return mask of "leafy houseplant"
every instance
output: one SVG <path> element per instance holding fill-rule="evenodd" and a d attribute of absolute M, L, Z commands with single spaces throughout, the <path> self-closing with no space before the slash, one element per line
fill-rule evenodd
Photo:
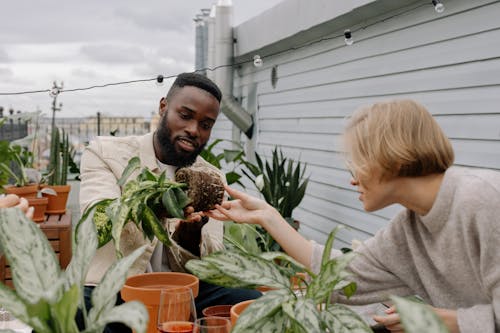
<path fill-rule="evenodd" d="M 63 273 L 60 269 L 56 256 L 43 232 L 35 224 L 28 220 L 18 208 L 0 209 L 0 244 L 11 268 L 15 291 L 0 283 L 0 299 L 3 307 L 10 311 L 14 316 L 34 329 L 37 333 L 74 333 L 79 332 L 75 319 L 78 308 L 84 309 L 83 287 L 88 268 L 97 248 L 97 238 L 94 225 L 89 221 L 82 223 L 73 232 L 73 256 L 69 265 Z M 129 326 L 139 333 L 145 332 L 148 314 L 143 304 L 136 302 L 129 302 L 115 307 L 116 297 L 125 281 L 126 273 L 135 260 L 143 253 L 145 247 L 141 247 L 126 257 L 116 262 L 106 273 L 100 285 L 95 288 L 92 297 L 93 308 L 89 312 L 82 310 L 86 328 L 81 332 L 92 333 L 102 332 L 107 323 L 121 322 Z"/>
<path fill-rule="evenodd" d="M 278 211 L 287 221 L 292 226 L 297 230 L 299 226 L 298 223 L 292 216 L 293 211 L 301 202 L 305 194 L 309 179 L 304 177 L 306 166 L 299 161 L 295 161 L 284 156 L 281 150 L 276 147 L 272 152 L 272 158 L 271 162 L 263 161 L 259 154 L 255 152 L 256 164 L 246 161 L 242 162 L 247 170 L 243 169 L 242 172 L 251 180 L 267 202 L 278 210 Z M 265 234 L 267 246 L 270 250 L 277 250 L 281 247 L 264 230 L 260 230 Z"/>
<path fill-rule="evenodd" d="M 343 291 L 346 296 L 351 297 L 356 290 L 356 284 L 345 279 L 350 275 L 345 269 L 356 254 L 352 252 L 333 259 L 329 257 L 336 231 L 335 229 L 330 235 L 326 243 L 320 272 L 316 275 L 290 257 L 280 252 L 266 252 L 259 255 L 255 255 L 236 250 L 214 253 L 204 257 L 200 260 L 190 260 L 186 266 L 190 271 L 204 281 L 227 287 L 254 288 L 263 284 L 275 288 L 253 302 L 248 307 L 241 315 L 233 328 L 231 333 L 276 332 L 299 333 L 308 332 L 354 333 L 373 332 L 358 314 L 344 305 L 331 303 L 330 296 L 333 291 Z M 421 304 L 414 304 L 402 298 L 393 298 L 407 333 L 433 332 L 440 333 L 447 331 L 432 310 Z M 305 285 L 298 293 L 291 288 L 290 278 L 300 271 L 307 271 L 311 279 L 302 279 L 301 283 Z M 279 266 L 274 261 L 278 258 L 291 264 L 286 267 Z"/>
<path fill-rule="evenodd" d="M 116 251 L 120 256 L 120 235 L 125 224 L 129 221 L 133 221 L 138 228 L 151 240 L 155 235 L 166 247 L 171 245 L 170 237 L 159 221 L 165 211 L 168 217 L 184 218 L 184 208 L 190 204 L 197 211 L 202 211 L 212 209 L 216 203 L 221 203 L 224 193 L 223 184 L 218 175 L 207 170 L 198 170 L 190 168 L 182 168 L 176 171 L 176 181 L 170 181 L 164 172 L 159 175 L 154 174 L 145 167 L 134 180 L 127 181 L 131 174 L 141 167 L 139 157 L 132 157 L 118 182 L 123 188 L 121 197 L 113 199 L 106 199 L 96 202 L 84 212 L 78 224 L 87 219 L 90 213 L 94 212 L 93 221 L 97 227 L 99 246 L 102 246 L 113 239 Z"/>
<path fill-rule="evenodd" d="M 14 146 L 3 143 L 2 146 L 2 150 L 5 154 L 4 157 L 4 161 L 0 162 L 0 169 L 7 175 L 14 180 L 14 185 L 17 187 L 22 187 L 28 185 L 30 181 L 29 180 L 26 170 L 29 165 L 26 164 L 31 162 L 26 158 L 28 154 L 23 152 L 22 147 L 18 146 Z"/>
<path fill-rule="evenodd" d="M 228 185 L 235 183 L 244 186 L 240 181 L 241 175 L 235 171 L 237 167 L 241 164 L 245 163 L 243 158 L 245 154 L 244 153 L 243 149 L 234 149 L 236 150 L 223 149 L 222 153 L 216 154 L 214 153 L 214 149 L 219 143 L 223 141 L 222 139 L 216 139 L 200 153 L 200 156 L 213 165 L 219 169 L 222 169 L 222 160 L 228 165 L 232 163 L 233 165 L 232 169 L 225 174 Z"/>

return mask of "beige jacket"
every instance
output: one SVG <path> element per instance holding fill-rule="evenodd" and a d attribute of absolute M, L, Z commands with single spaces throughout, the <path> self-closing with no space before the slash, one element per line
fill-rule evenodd
<path fill-rule="evenodd" d="M 82 211 L 96 201 L 107 198 L 118 198 L 121 194 L 121 189 L 117 182 L 130 159 L 135 156 L 139 156 L 141 161 L 141 168 L 146 167 L 155 173 L 160 173 L 153 148 L 153 132 L 142 136 L 116 137 L 99 137 L 92 141 L 83 153 L 81 161 L 80 207 Z M 148 245 L 143 255 L 136 261 L 128 272 L 129 276 L 146 272 L 152 255 L 158 242 L 156 238 L 151 242 L 143 236 L 142 232 L 133 223 L 129 223 L 123 228 L 120 247 L 123 254 L 127 255 L 144 244 Z M 117 259 L 112 241 L 98 250 L 91 263 L 86 280 L 87 285 L 98 284 L 107 270 Z M 223 223 L 211 219 L 202 229 L 200 250 L 201 256 L 215 251 L 223 249 Z M 185 262 L 196 256 L 175 244 L 168 251 L 168 261 L 172 271 L 183 271 Z M 199 156 L 192 167 L 209 168 L 218 172 L 225 182 L 225 176 L 216 168 Z M 177 223 L 178 219 L 169 219 L 165 222 L 170 226 L 168 230 L 173 231 L 172 225 Z M 128 179 L 134 179 L 138 171 Z"/>

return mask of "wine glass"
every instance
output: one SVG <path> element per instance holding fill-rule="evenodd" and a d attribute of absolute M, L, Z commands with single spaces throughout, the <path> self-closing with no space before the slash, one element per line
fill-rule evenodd
<path fill-rule="evenodd" d="M 162 289 L 160 295 L 160 299 L 158 311 L 157 327 L 159 332 L 164 333 L 192 333 L 194 321 L 197 319 L 195 305 L 191 288 L 181 287 L 176 288 Z"/>
<path fill-rule="evenodd" d="M 231 329 L 231 324 L 228 318 L 221 317 L 205 317 L 197 319 L 194 323 L 193 333 L 229 333 Z"/>

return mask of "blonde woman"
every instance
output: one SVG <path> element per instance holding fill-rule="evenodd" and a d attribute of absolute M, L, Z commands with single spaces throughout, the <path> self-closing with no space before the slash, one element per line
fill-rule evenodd
<path fill-rule="evenodd" d="M 411 100 L 398 100 L 374 104 L 353 113 L 344 135 L 344 143 L 349 167 L 353 175 L 351 184 L 356 187 L 365 210 L 374 211 L 396 203 L 405 207 L 389 224 L 361 246 L 349 268 L 358 287 L 356 294 L 348 300 L 340 295 L 333 295 L 337 301 L 354 304 L 365 304 L 383 301 L 390 295 L 418 295 L 431 305 L 452 333 L 489 333 L 500 332 L 500 173 L 486 170 L 451 167 L 454 155 L 450 142 L 436 122 L 423 106 Z M 276 210 L 265 202 L 228 187 L 227 192 L 236 200 L 225 202 L 215 210 L 208 213 L 212 218 L 257 224 L 265 228 L 290 255 L 318 272 L 323 250 L 321 245 L 307 240 L 289 226 Z M 373 318 L 393 332 L 403 332 L 398 315 L 391 307 L 386 315 Z M 340 256 L 340 251 L 332 250 L 332 256 Z"/>

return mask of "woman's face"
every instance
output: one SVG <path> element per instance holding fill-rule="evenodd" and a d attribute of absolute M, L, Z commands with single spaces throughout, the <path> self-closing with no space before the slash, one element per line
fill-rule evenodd
<path fill-rule="evenodd" d="M 380 167 L 372 167 L 366 175 L 355 171 L 350 171 L 353 176 L 351 180 L 351 185 L 356 186 L 359 193 L 359 200 L 363 202 L 364 209 L 367 211 L 375 211 L 386 207 L 392 204 L 396 203 L 396 190 L 397 192 L 396 178 L 387 179 L 382 177 L 382 171 Z"/>

